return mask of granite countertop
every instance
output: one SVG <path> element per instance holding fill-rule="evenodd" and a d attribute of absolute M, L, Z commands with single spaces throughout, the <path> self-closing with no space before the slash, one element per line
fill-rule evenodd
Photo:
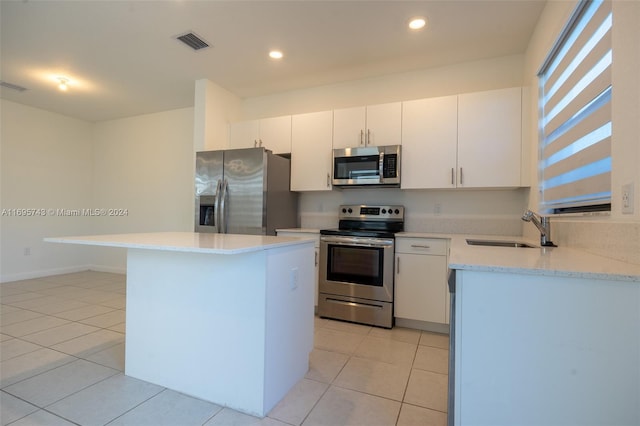
<path fill-rule="evenodd" d="M 44 238 L 46 242 L 101 246 L 129 248 L 158 250 L 182 252 L 220 254 L 236 254 L 252 252 L 287 246 L 311 243 L 311 240 L 289 237 L 284 237 L 253 235 L 220 234 L 185 232 L 160 232 L 158 233 L 141 233 L 85 236 L 57 237 Z"/>
<path fill-rule="evenodd" d="M 519 236 L 472 235 L 404 232 L 397 234 L 398 237 L 415 238 L 442 238 L 450 240 L 449 269 L 528 274 L 623 281 L 640 282 L 640 265 L 625 262 L 589 253 L 585 251 L 564 247 L 540 247 L 539 242 L 526 239 Z M 472 239 L 505 240 L 524 242 L 536 248 L 522 248 L 467 245 L 466 238 Z"/>

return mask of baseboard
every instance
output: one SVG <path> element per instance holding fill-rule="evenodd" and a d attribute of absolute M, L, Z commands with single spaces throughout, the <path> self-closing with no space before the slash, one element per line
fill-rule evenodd
<path fill-rule="evenodd" d="M 34 271 L 25 272 L 13 274 L 8 274 L 0 276 L 0 283 L 10 282 L 31 279 L 40 278 L 48 276 L 57 275 L 86 271 L 92 269 L 90 265 L 81 265 L 77 266 L 74 266 Z"/>
<path fill-rule="evenodd" d="M 399 318 L 395 317 L 395 326 L 420 330 L 434 332 L 436 333 L 449 334 L 449 325 L 447 324 L 436 323 L 409 319 Z"/>
<path fill-rule="evenodd" d="M 66 274 L 87 271 L 92 271 L 113 273 L 122 274 L 126 274 L 126 268 L 100 265 L 81 265 L 79 266 L 75 266 L 34 271 L 25 272 L 13 274 L 8 274 L 0 276 L 0 283 L 4 283 L 45 277 L 49 276 Z"/>
<path fill-rule="evenodd" d="M 88 269 L 92 271 L 103 272 L 113 273 L 120 274 L 126 274 L 126 267 L 117 267 L 101 265 L 90 265 Z"/>

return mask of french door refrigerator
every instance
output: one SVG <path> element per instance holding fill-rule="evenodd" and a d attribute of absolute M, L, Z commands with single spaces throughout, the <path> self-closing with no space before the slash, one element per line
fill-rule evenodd
<path fill-rule="evenodd" d="M 292 228 L 298 226 L 297 207 L 297 194 L 290 191 L 290 160 L 274 154 L 264 148 L 240 149 L 196 152 L 195 188 L 195 232 L 263 235 L 274 235 L 277 228 Z"/>

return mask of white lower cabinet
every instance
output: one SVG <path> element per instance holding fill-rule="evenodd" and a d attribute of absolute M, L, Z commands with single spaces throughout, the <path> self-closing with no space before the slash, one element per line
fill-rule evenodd
<path fill-rule="evenodd" d="M 315 257 L 314 261 L 315 269 L 315 276 L 314 299 L 314 305 L 317 309 L 318 301 L 318 294 L 319 290 L 318 288 L 319 266 L 319 250 L 320 236 L 319 231 L 306 229 L 302 229 L 299 231 L 295 229 L 288 229 L 286 230 L 277 230 L 276 232 L 277 236 L 296 237 L 303 238 L 314 239 L 314 247 Z"/>
<path fill-rule="evenodd" d="M 447 308 L 448 298 L 447 275 L 447 264 L 448 240 L 443 239 L 396 237 L 396 257 L 394 303 L 395 317 L 412 320 L 448 324 Z"/>

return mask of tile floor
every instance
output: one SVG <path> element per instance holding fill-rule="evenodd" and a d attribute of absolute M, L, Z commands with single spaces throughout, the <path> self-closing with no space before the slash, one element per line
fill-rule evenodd
<path fill-rule="evenodd" d="M 0 411 L 1 425 L 23 426 L 32 425 L 60 426 L 65 425 L 158 425 L 177 426 L 200 425 L 263 425 L 267 426 L 308 425 L 446 425 L 448 336 L 399 328 L 388 330 L 316 318 L 315 327 L 315 350 L 310 354 L 310 371 L 263 420 L 253 417 L 124 375 L 125 291 L 125 275 L 88 271 L 1 284 L 0 356 Z"/>

